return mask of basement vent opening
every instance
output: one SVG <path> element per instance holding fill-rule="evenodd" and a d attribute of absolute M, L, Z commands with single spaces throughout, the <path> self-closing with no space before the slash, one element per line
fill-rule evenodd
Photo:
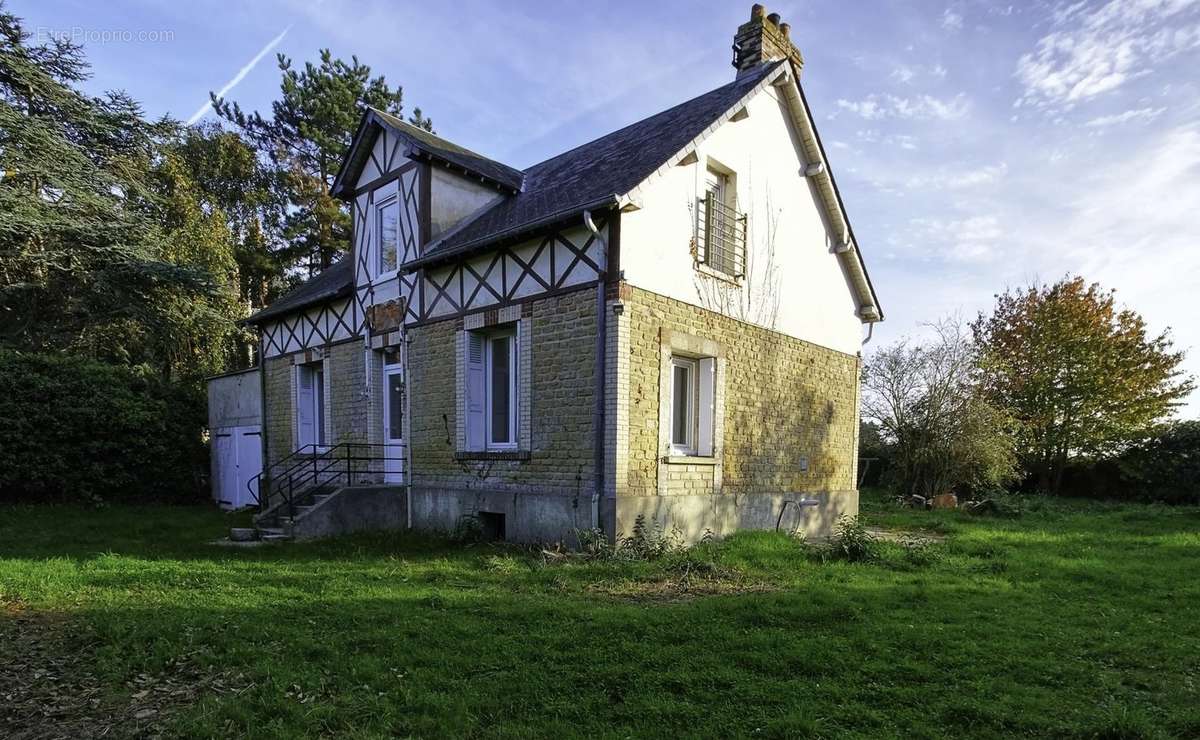
<path fill-rule="evenodd" d="M 503 513 L 489 512 L 479 512 L 478 517 L 482 530 L 482 534 L 485 540 L 492 541 L 504 541 L 506 538 L 505 523 L 505 516 Z"/>

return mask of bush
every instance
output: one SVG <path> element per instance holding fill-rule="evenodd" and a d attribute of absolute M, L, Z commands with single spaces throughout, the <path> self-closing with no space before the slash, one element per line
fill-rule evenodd
<path fill-rule="evenodd" d="M 111 365 L 70 356 L 0 352 L 0 501 L 57 502 L 78 501 L 103 502 L 188 501 L 205 496 L 207 480 L 207 447 L 201 435 L 205 420 L 205 400 L 201 387 L 167 384 L 143 368 Z"/>
<path fill-rule="evenodd" d="M 1185 421 L 1168 425 L 1157 435 L 1123 453 L 1115 461 L 1123 485 L 1125 497 L 1174 504 L 1200 504 L 1200 421 Z"/>
<path fill-rule="evenodd" d="M 880 553 L 876 537 L 869 532 L 860 518 L 841 515 L 836 522 L 833 536 L 826 547 L 826 554 L 830 559 L 851 562 L 872 562 L 878 560 Z"/>

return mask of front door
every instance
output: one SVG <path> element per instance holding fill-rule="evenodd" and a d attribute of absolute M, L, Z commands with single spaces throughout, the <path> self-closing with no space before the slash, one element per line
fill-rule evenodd
<path fill-rule="evenodd" d="M 389 483 L 404 483 L 404 448 L 403 444 L 404 412 L 404 383 L 401 365 L 385 366 L 383 376 L 384 400 L 384 482 Z"/>

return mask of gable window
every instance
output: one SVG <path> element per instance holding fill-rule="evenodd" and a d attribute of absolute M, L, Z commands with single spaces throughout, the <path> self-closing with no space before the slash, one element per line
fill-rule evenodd
<path fill-rule="evenodd" d="M 515 326 L 509 326 L 496 330 L 467 332 L 466 383 L 466 434 L 467 448 L 471 450 L 516 450 L 518 437 L 518 417 L 517 392 L 519 343 Z"/>
<path fill-rule="evenodd" d="M 296 377 L 295 413 L 298 449 L 310 446 L 323 447 L 327 445 L 325 404 L 326 392 L 326 376 L 322 362 L 296 366 Z"/>
<path fill-rule="evenodd" d="M 683 456 L 709 456 L 713 455 L 714 418 L 715 358 L 698 358 L 671 356 L 670 432 L 671 454 Z"/>
<path fill-rule="evenodd" d="M 705 173 L 705 191 L 696 204 L 696 261 L 729 278 L 738 279 L 744 276 L 746 257 L 746 237 L 747 217 L 737 211 L 736 186 L 736 177 L 733 172 L 711 162 Z"/>
<path fill-rule="evenodd" d="M 396 271 L 398 267 L 399 229 L 399 201 L 397 197 L 392 196 L 375 205 L 377 244 L 377 253 L 379 257 L 378 274 L 386 274 Z"/>

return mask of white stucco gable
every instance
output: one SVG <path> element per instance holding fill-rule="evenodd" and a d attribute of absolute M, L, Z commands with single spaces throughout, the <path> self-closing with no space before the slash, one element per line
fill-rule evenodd
<path fill-rule="evenodd" d="M 725 313 L 808 341 L 851 354 L 861 348 L 862 324 L 882 318 L 866 275 L 808 113 L 788 65 L 784 64 L 729 112 L 629 194 L 636 206 L 622 214 L 621 266 L 628 281 L 647 290 Z M 724 172 L 735 195 L 737 211 L 746 213 L 746 274 L 740 281 L 730 282 L 696 264 L 697 214 L 711 177 L 709 171 Z"/>

